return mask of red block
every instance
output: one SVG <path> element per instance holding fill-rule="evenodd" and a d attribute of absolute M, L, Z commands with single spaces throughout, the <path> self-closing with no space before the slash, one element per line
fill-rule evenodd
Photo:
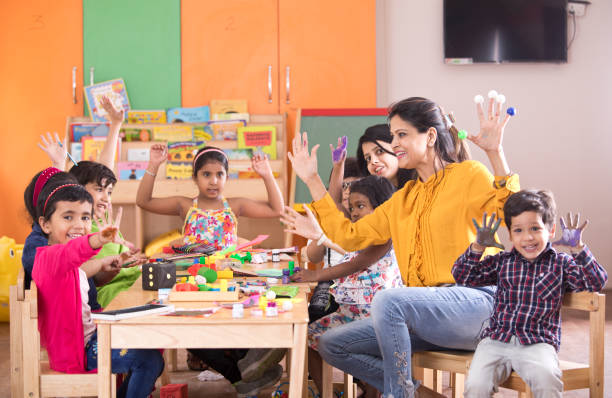
<path fill-rule="evenodd" d="M 160 398 L 188 398 L 188 388 L 187 384 L 167 384 L 169 385 L 162 386 L 160 392 Z"/>

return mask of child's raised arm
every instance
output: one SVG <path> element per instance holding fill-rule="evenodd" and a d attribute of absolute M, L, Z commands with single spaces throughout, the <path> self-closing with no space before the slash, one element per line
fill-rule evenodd
<path fill-rule="evenodd" d="M 43 134 L 41 137 L 42 144 L 38 143 L 38 147 L 46 153 L 52 162 L 52 166 L 60 170 L 64 171 L 66 167 L 67 147 L 67 141 L 65 137 L 63 147 L 58 135 L 55 131 L 53 134 L 53 137 L 51 133 L 47 132 L 47 137 Z"/>
<path fill-rule="evenodd" d="M 236 216 L 244 216 L 254 218 L 272 218 L 280 216 L 284 207 L 284 199 L 272 172 L 268 159 L 266 155 L 257 154 L 252 157 L 252 167 L 255 172 L 263 178 L 267 193 L 268 201 L 258 201 L 242 197 L 229 199 L 230 205 Z"/>
<path fill-rule="evenodd" d="M 365 249 L 352 259 L 346 262 L 330 267 L 318 270 L 301 270 L 291 277 L 292 281 L 303 282 L 314 282 L 330 280 L 341 278 L 363 270 L 373 264 L 385 255 L 391 249 L 391 241 L 381 245 L 371 246 Z"/>
<path fill-rule="evenodd" d="M 152 195 L 155 182 L 155 178 L 158 172 L 160 166 L 167 158 L 167 147 L 162 144 L 154 144 L 150 149 L 150 160 L 144 175 L 140 182 L 137 193 L 136 200 L 136 204 L 143 209 L 158 214 L 173 215 L 182 216 L 182 208 L 185 201 L 189 202 L 188 198 L 176 196 L 164 198 L 153 198 Z M 189 203 L 184 204 L 188 207 Z"/>
<path fill-rule="evenodd" d="M 115 161 L 117 144 L 119 137 L 119 132 L 124 119 L 124 111 L 122 108 L 118 110 L 112 104 L 108 97 L 104 96 L 100 101 L 101 105 L 107 113 L 110 121 L 110 126 L 108 135 L 104 146 L 99 157 L 98 162 L 105 165 L 110 169 L 113 170 Z"/>
<path fill-rule="evenodd" d="M 345 211 L 342 207 L 342 181 L 343 179 L 346 156 L 347 136 L 338 137 L 338 144 L 335 149 L 331 143 L 330 148 L 332 155 L 332 161 L 333 165 L 328 190 L 329 194 L 337 205 L 339 209 Z"/>
<path fill-rule="evenodd" d="M 572 255 L 572 259 L 563 267 L 564 273 L 564 286 L 567 291 L 599 291 L 605 286 L 607 279 L 607 273 L 603 267 L 599 264 L 582 239 L 582 232 L 588 224 L 588 219 L 579 227 L 580 212 L 573 217 L 571 213 L 567 214 L 567 224 L 561 217 L 560 220 L 562 231 L 562 235 L 560 239 L 551 243 L 556 246 L 563 246 L 568 247 Z"/>

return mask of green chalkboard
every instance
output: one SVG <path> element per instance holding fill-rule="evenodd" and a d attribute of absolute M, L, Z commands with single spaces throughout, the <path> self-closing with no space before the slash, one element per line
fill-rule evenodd
<path fill-rule="evenodd" d="M 348 137 L 347 156 L 356 156 L 358 140 L 364 132 L 367 127 L 387 122 L 386 109 L 370 109 L 368 110 L 348 110 L 344 112 L 337 110 L 320 112 L 303 110 L 300 122 L 300 131 L 308 133 L 309 147 L 320 144 L 318 152 L 318 164 L 319 174 L 326 185 L 327 185 L 332 168 L 331 154 L 329 144 L 336 146 L 338 137 L 345 135 Z M 294 203 L 309 203 L 312 199 L 309 191 L 305 184 L 296 176 Z M 346 116 L 338 115 L 346 112 Z"/>
<path fill-rule="evenodd" d="M 90 85 L 90 67 L 94 67 L 94 77 L 96 83 L 118 78 L 124 79 L 132 109 L 163 109 L 181 106 L 181 79 L 180 0 L 83 0 L 83 27 L 84 85 Z M 84 111 L 87 115 L 87 105 Z"/>

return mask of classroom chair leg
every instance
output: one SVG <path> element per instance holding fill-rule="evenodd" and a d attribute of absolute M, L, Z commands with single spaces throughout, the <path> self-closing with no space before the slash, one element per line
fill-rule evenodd
<path fill-rule="evenodd" d="M 345 373 L 344 374 L 344 398 L 356 398 L 357 393 L 356 392 L 356 386 L 353 380 L 353 376 L 351 374 Z"/>
<path fill-rule="evenodd" d="M 325 361 L 322 361 L 322 391 L 319 392 L 322 398 L 333 398 L 333 367 Z"/>
<path fill-rule="evenodd" d="M 455 373 L 455 376 L 453 384 L 452 395 L 453 398 L 463 398 L 464 388 L 465 378 L 465 374 Z"/>

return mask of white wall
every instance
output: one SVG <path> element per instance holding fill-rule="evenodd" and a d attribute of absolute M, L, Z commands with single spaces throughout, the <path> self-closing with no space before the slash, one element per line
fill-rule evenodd
<path fill-rule="evenodd" d="M 520 174 L 522 188 L 545 188 L 554 191 L 559 212 L 579 211 L 591 220 L 585 232 L 585 240 L 612 278 L 612 137 L 608 131 L 612 117 L 612 0 L 593 0 L 584 17 L 577 18 L 577 33 L 565 64 L 506 64 L 496 65 L 480 64 L 460 66 L 443 64 L 443 17 L 442 0 L 377 0 L 377 58 L 378 106 L 384 106 L 408 96 L 423 96 L 433 99 L 449 111 L 454 111 L 458 127 L 474 132 L 479 126 L 472 97 L 479 93 L 485 95 L 492 88 L 506 95 L 509 105 L 519 110 L 506 129 L 504 147 L 511 169 Z M 488 164 L 487 159 L 479 148 L 471 145 L 473 157 Z M 568 19 L 568 31 L 573 29 Z"/>

